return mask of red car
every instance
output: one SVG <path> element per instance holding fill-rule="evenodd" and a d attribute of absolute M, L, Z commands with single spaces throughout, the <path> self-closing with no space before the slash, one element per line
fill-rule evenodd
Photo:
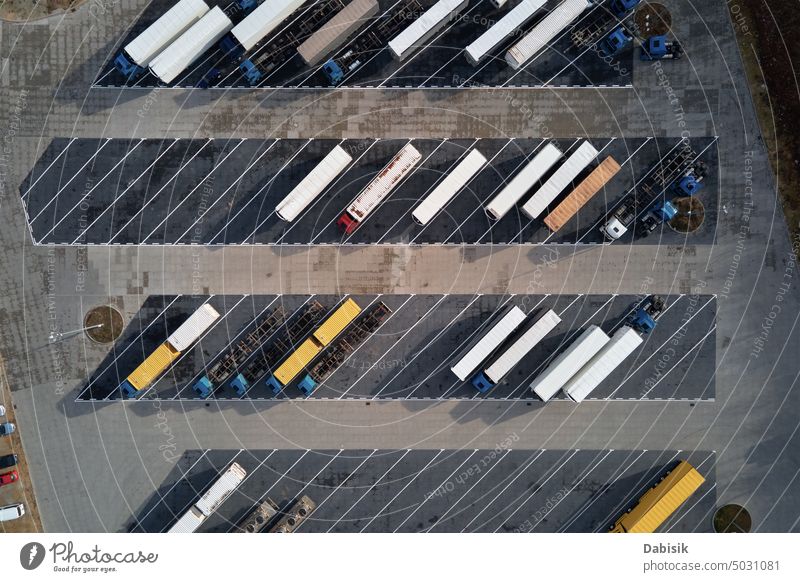
<path fill-rule="evenodd" d="M 6 473 L 0 474 L 0 486 L 7 485 L 13 483 L 19 479 L 18 472 L 14 470 Z"/>

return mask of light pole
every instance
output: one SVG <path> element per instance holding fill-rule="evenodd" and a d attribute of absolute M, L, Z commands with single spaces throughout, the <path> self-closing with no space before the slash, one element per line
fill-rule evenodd
<path fill-rule="evenodd" d="M 98 324 L 66 332 L 51 331 L 49 335 L 49 341 L 52 343 L 59 342 L 85 332 L 89 330 L 99 328 L 104 326 L 103 322 Z"/>

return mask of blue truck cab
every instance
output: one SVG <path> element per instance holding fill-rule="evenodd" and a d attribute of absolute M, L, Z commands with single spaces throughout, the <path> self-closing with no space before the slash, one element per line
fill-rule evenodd
<path fill-rule="evenodd" d="M 317 384 L 308 373 L 303 378 L 298 385 L 299 390 L 307 397 L 311 395 L 315 388 L 316 388 Z"/>
<path fill-rule="evenodd" d="M 649 334 L 656 326 L 656 320 L 664 310 L 665 304 L 663 298 L 656 296 L 651 296 L 641 305 L 637 309 L 628 320 L 629 325 L 635 330 L 642 334 Z"/>
<path fill-rule="evenodd" d="M 330 59 L 322 66 L 322 70 L 332 85 L 337 85 L 343 80 L 344 76 L 344 72 L 334 60 Z"/>
<path fill-rule="evenodd" d="M 625 15 L 629 11 L 637 7 L 641 0 L 612 0 L 610 7 L 615 16 L 619 18 Z"/>
<path fill-rule="evenodd" d="M 114 61 L 115 68 L 128 79 L 133 79 L 139 76 L 143 71 L 143 69 L 134 63 L 123 50 L 117 56 Z"/>
<path fill-rule="evenodd" d="M 249 386 L 249 384 L 242 374 L 238 374 L 234 379 L 230 381 L 229 386 L 234 390 L 240 398 L 244 396 Z"/>
<path fill-rule="evenodd" d="M 239 65 L 239 69 L 245 77 L 250 86 L 255 86 L 262 78 L 262 73 L 254 63 L 250 59 L 246 59 Z"/>
<path fill-rule="evenodd" d="M 628 46 L 633 40 L 632 36 L 621 26 L 614 30 L 599 43 L 598 48 L 603 56 L 610 57 L 615 55 Z"/>
<path fill-rule="evenodd" d="M 703 188 L 705 186 L 700 179 L 692 174 L 689 174 L 675 183 L 674 190 L 681 194 L 688 196 L 692 196 Z"/>
<path fill-rule="evenodd" d="M 193 385 L 193 389 L 197 392 L 200 397 L 204 399 L 208 398 L 213 393 L 214 389 L 213 385 L 207 376 L 203 376 Z"/>
<path fill-rule="evenodd" d="M 488 392 L 495 384 L 482 372 L 480 372 L 474 376 L 471 381 L 472 385 L 477 389 L 479 393 L 484 394 Z"/>
<path fill-rule="evenodd" d="M 273 394 L 278 395 L 282 391 L 283 385 L 273 376 L 275 375 L 270 375 L 265 381 L 265 385 L 271 390 Z"/>
<path fill-rule="evenodd" d="M 138 391 L 127 379 L 121 383 L 119 387 L 122 393 L 125 398 L 134 398 Z"/>

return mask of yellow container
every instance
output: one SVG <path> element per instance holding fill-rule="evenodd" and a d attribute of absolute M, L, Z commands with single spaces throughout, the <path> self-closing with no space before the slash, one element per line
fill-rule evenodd
<path fill-rule="evenodd" d="M 180 352 L 177 351 L 166 342 L 161 345 L 149 356 L 128 376 L 127 380 L 136 390 L 141 390 L 147 387 L 152 383 L 180 356 Z"/>
<path fill-rule="evenodd" d="M 349 298 L 315 331 L 313 335 L 322 346 L 326 346 L 354 320 L 362 310 L 353 299 Z"/>
<path fill-rule="evenodd" d="M 322 349 L 313 338 L 308 338 L 279 366 L 273 375 L 283 386 L 288 385 L 314 358 Z"/>

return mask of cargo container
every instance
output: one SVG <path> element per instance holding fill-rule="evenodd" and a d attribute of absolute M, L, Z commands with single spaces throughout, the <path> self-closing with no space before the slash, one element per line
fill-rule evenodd
<path fill-rule="evenodd" d="M 208 5 L 202 0 L 181 0 L 127 44 L 115 60 L 115 66 L 125 77 L 134 77 L 143 72 L 157 55 L 209 11 Z"/>
<path fill-rule="evenodd" d="M 206 517 L 192 505 L 178 520 L 168 531 L 167 533 L 194 533 L 202 524 Z"/>
<path fill-rule="evenodd" d="M 471 375 L 523 322 L 527 316 L 519 307 L 515 306 L 506 313 L 483 335 L 479 341 L 466 352 L 450 369 L 462 382 L 466 381 Z"/>
<path fill-rule="evenodd" d="M 440 0 L 426 11 L 399 34 L 392 39 L 388 44 L 390 51 L 395 58 L 402 61 L 424 45 L 429 39 L 437 33 L 468 5 L 469 0 Z"/>
<path fill-rule="evenodd" d="M 352 157 L 342 148 L 337 145 L 323 159 L 276 207 L 276 215 L 283 220 L 290 222 L 299 216 L 316 198 L 322 194 L 335 178 L 341 174 L 352 161 Z"/>
<path fill-rule="evenodd" d="M 209 304 L 205 304 L 200 307 L 182 324 L 167 338 L 167 342 L 176 350 L 180 352 L 186 351 L 193 344 L 207 331 L 221 315 Z"/>
<path fill-rule="evenodd" d="M 704 477 L 690 464 L 686 461 L 680 461 L 678 465 L 661 478 L 659 482 L 645 493 L 639 500 L 635 506 L 627 510 L 614 524 L 610 529 L 611 533 L 655 533 L 658 528 L 705 482 Z"/>
<path fill-rule="evenodd" d="M 610 341 L 576 374 L 566 384 L 563 390 L 566 396 L 575 402 L 580 403 L 624 361 L 643 341 L 641 336 L 632 327 L 624 326 L 613 334 Z"/>
<path fill-rule="evenodd" d="M 247 473 L 242 466 L 234 462 L 224 471 L 196 503 L 169 529 L 167 533 L 192 533 L 196 531 L 206 518 L 213 514 L 219 507 L 239 486 L 245 478 Z"/>
<path fill-rule="evenodd" d="M 568 187 L 587 166 L 600 154 L 587 140 L 574 152 L 568 158 L 522 207 L 523 213 L 531 219 L 537 218 L 558 196 L 564 189 Z"/>
<path fill-rule="evenodd" d="M 551 212 L 545 217 L 544 222 L 553 233 L 561 228 L 594 196 L 622 169 L 613 157 L 609 156 L 596 168 Z"/>
<path fill-rule="evenodd" d="M 542 50 L 585 11 L 592 3 L 588 0 L 564 0 L 546 16 L 526 35 L 509 49 L 505 57 L 507 63 L 514 69 L 520 68 Z"/>
<path fill-rule="evenodd" d="M 124 396 L 131 397 L 140 391 L 146 388 L 156 381 L 167 368 L 180 356 L 180 352 L 174 349 L 170 344 L 165 342 L 157 348 L 121 383 L 120 388 Z"/>
<path fill-rule="evenodd" d="M 492 364 L 476 375 L 472 381 L 474 387 L 481 393 L 486 393 L 517 365 L 521 362 L 524 357 L 561 322 L 560 318 L 553 310 L 548 310 L 541 318 L 518 338 L 495 359 Z"/>
<path fill-rule="evenodd" d="M 238 52 L 243 53 L 249 51 L 253 48 L 276 28 L 303 4 L 305 0 L 266 0 L 261 4 L 231 30 L 228 39 L 236 43 L 237 47 L 228 43 L 223 48 L 228 52 Z"/>
<path fill-rule="evenodd" d="M 369 23 L 370 19 L 377 14 L 379 8 L 376 0 L 354 0 L 320 29 L 299 46 L 297 50 L 304 62 L 309 66 L 315 66 L 326 56 L 340 47 L 359 29 Z"/>
<path fill-rule="evenodd" d="M 337 225 L 347 234 L 353 233 L 370 212 L 377 208 L 380 204 L 403 179 L 408 176 L 416 164 L 421 160 L 422 156 L 411 144 L 407 144 L 375 177 L 359 194 L 337 221 Z"/>
<path fill-rule="evenodd" d="M 498 195 L 493 198 L 485 208 L 486 212 L 490 219 L 498 220 L 505 216 L 524 195 L 532 188 L 563 155 L 561 151 L 552 143 L 548 143 L 501 191 Z"/>
<path fill-rule="evenodd" d="M 530 385 L 531 389 L 539 398 L 545 402 L 549 401 L 585 364 L 609 342 L 610 338 L 595 324 L 588 328 L 563 352 L 556 358 L 551 363 Z"/>
<path fill-rule="evenodd" d="M 348 298 L 334 313 L 327 318 L 325 322 L 314 331 L 313 336 L 322 347 L 326 346 L 342 332 L 360 313 L 361 309 L 358 305 L 352 298 Z"/>
<path fill-rule="evenodd" d="M 151 61 L 149 68 L 153 75 L 165 84 L 169 84 L 173 81 L 198 58 L 220 40 L 231 28 L 233 23 L 220 7 L 216 6 L 207 13 Z"/>
<path fill-rule="evenodd" d="M 466 47 L 465 51 L 467 60 L 473 65 L 477 65 L 499 45 L 523 26 L 546 4 L 546 0 L 523 0 L 495 24 L 474 41 Z"/>
<path fill-rule="evenodd" d="M 472 150 L 436 187 L 415 209 L 412 214 L 413 219 L 420 225 L 425 225 L 452 200 L 455 195 L 468 184 L 467 183 L 481 170 L 488 160 L 477 150 Z"/>

